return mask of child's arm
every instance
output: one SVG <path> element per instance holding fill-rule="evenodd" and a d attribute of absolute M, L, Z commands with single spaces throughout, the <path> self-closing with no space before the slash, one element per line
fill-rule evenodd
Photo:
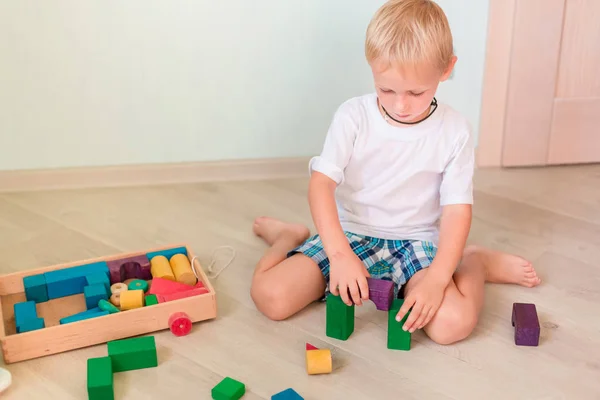
<path fill-rule="evenodd" d="M 400 321 L 409 310 L 413 308 L 402 329 L 412 332 L 425 326 L 433 317 L 441 305 L 445 291 L 462 257 L 471 224 L 471 212 L 472 208 L 470 204 L 447 205 L 443 209 L 440 227 L 440 237 L 437 254 L 429 268 L 427 273 L 417 284 L 407 297 L 397 315 L 397 320 Z"/>
<path fill-rule="evenodd" d="M 336 182 L 323 173 L 313 171 L 309 185 L 309 203 L 314 223 L 322 241 L 326 253 L 330 261 L 330 292 L 335 295 L 340 295 L 346 305 L 362 304 L 361 299 L 367 300 L 369 293 L 366 279 L 369 275 L 363 264 L 352 250 L 340 224 L 335 199 Z"/>

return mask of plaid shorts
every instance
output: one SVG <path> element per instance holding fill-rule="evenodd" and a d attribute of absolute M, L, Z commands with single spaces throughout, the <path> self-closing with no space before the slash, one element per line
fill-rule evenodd
<path fill-rule="evenodd" d="M 394 281 L 394 296 L 398 297 L 400 290 L 415 273 L 427 267 L 432 263 L 437 251 L 436 245 L 431 241 L 408 240 L 396 240 L 382 239 L 345 232 L 347 238 L 353 251 L 364 264 L 372 278 Z M 329 284 L 330 264 L 319 235 L 315 235 L 288 253 L 288 257 L 298 253 L 302 253 L 310 258 L 318 265 L 326 280 L 327 284 L 326 295 L 329 291 Z"/>

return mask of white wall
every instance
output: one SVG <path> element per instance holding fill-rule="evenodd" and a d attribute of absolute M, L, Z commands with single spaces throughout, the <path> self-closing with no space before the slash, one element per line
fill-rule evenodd
<path fill-rule="evenodd" d="M 307 156 L 319 151 L 334 109 L 346 99 L 372 90 L 371 76 L 363 56 L 364 31 L 373 13 L 384 1 L 318 0 L 287 1 L 275 0 L 199 0 L 59 1 L 7 0 L 0 2 L 0 170 L 216 160 L 220 159 Z M 442 0 L 454 30 L 459 61 L 454 79 L 442 87 L 439 98 L 454 105 L 478 125 L 488 1 Z"/>

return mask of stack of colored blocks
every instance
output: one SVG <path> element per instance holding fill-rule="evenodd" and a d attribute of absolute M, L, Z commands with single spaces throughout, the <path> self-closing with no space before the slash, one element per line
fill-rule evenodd
<path fill-rule="evenodd" d="M 401 299 L 393 299 L 393 283 L 389 281 L 369 279 L 370 299 L 374 301 L 378 310 L 386 310 L 388 313 L 388 325 L 387 348 L 397 350 L 410 350 L 411 340 L 411 333 L 402 329 L 403 325 L 409 316 L 410 312 L 406 314 L 400 322 L 396 321 L 396 317 L 404 301 Z M 326 300 L 326 336 L 341 340 L 346 340 L 350 337 L 354 330 L 354 305 L 349 306 L 344 303 L 340 296 L 329 294 Z"/>
<path fill-rule="evenodd" d="M 132 338 L 108 342 L 108 356 L 88 359 L 87 366 L 87 380 L 88 396 L 89 400 L 114 400 L 114 386 L 113 373 L 154 367 L 158 366 L 158 360 L 154 335 L 146 337 Z"/>
<path fill-rule="evenodd" d="M 44 328 L 45 326 L 44 319 L 37 316 L 36 303 L 33 301 L 27 301 L 25 302 L 15 303 L 13 307 L 15 319 L 16 331 L 17 333 L 21 333 L 35 330 Z"/>

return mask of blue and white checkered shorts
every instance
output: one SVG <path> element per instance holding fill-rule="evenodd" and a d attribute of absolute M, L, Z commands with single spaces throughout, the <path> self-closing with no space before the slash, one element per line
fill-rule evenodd
<path fill-rule="evenodd" d="M 427 267 L 432 263 L 437 251 L 437 247 L 433 242 L 413 240 L 396 240 L 382 239 L 345 232 L 347 238 L 353 251 L 364 264 L 372 278 L 390 280 L 394 282 L 395 297 L 397 297 L 400 290 L 415 273 Z M 330 264 L 319 235 L 315 235 L 288 253 L 288 257 L 298 253 L 302 253 L 312 259 L 319 267 L 327 282 L 327 293 L 329 289 Z"/>

